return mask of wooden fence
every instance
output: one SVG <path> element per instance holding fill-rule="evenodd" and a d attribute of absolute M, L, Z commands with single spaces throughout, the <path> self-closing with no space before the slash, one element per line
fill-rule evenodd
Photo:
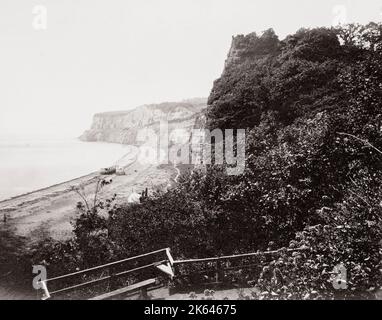
<path fill-rule="evenodd" d="M 83 288 L 87 288 L 106 281 L 111 281 L 123 276 L 147 269 L 151 269 L 156 268 L 164 272 L 169 276 L 173 278 L 178 268 L 182 266 L 198 264 L 214 264 L 214 283 L 219 283 L 222 279 L 223 273 L 231 270 L 249 268 L 258 266 L 257 264 L 243 265 L 228 267 L 223 265 L 224 262 L 263 256 L 270 256 L 279 254 L 282 252 L 291 252 L 304 251 L 309 248 L 304 248 L 294 249 L 283 249 L 271 251 L 258 252 L 225 256 L 196 259 L 178 260 L 174 260 L 171 255 L 169 248 L 162 249 L 137 256 L 132 257 L 91 268 L 83 270 L 41 281 L 44 292 L 43 300 L 50 298 L 54 295 L 65 293 Z M 87 275 L 95 271 L 101 271 L 107 270 L 108 275 L 99 277 L 95 279 L 55 290 L 49 291 L 49 285 L 60 280 L 66 280 L 78 276 Z M 117 268 L 127 262 L 136 261 L 140 259 L 151 257 L 159 254 L 163 254 L 163 259 L 154 259 L 150 262 L 140 266 L 131 269 L 121 270 Z M 139 285 L 130 285 L 125 288 L 115 290 L 116 293 L 129 291 L 129 287 L 136 289 L 140 289 Z M 146 288 L 149 282 L 152 284 L 152 279 L 141 282 L 142 286 Z M 101 296 L 110 297 L 114 295 L 106 293 Z"/>
<path fill-rule="evenodd" d="M 132 257 L 98 266 L 91 268 L 52 278 L 41 281 L 42 286 L 44 293 L 43 299 L 48 299 L 55 295 L 65 293 L 84 288 L 88 288 L 97 284 L 109 281 L 113 281 L 119 278 L 139 271 L 164 265 L 172 261 L 173 261 L 168 248 L 155 251 Z M 48 290 L 50 285 L 61 280 L 67 280 L 72 278 L 91 274 L 96 271 L 106 271 L 107 275 L 101 275 L 100 277 L 87 281 L 62 288 L 52 291 Z M 131 269 L 121 270 L 121 266 L 127 262 L 137 261 L 141 259 L 160 254 L 160 253 L 164 253 L 163 259 L 156 259 L 151 262 Z"/>

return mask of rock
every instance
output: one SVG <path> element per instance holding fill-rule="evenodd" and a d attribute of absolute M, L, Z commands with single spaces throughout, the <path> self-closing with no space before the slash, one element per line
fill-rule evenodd
<path fill-rule="evenodd" d="M 84 141 L 93 141 L 108 142 L 135 145 L 140 145 L 141 143 L 137 138 L 138 131 L 142 129 L 151 129 L 158 134 L 159 130 L 159 125 L 161 121 L 167 121 L 169 126 L 169 133 L 175 129 L 185 129 L 190 134 L 191 130 L 200 122 L 200 117 L 207 105 L 206 99 L 202 98 L 186 100 L 180 102 L 168 102 L 159 104 L 143 105 L 132 110 L 101 113 L 94 115 L 93 122 L 90 130 L 87 131 L 79 138 Z"/>

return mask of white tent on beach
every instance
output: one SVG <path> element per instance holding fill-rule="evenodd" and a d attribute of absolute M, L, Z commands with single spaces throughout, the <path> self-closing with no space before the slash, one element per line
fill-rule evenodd
<path fill-rule="evenodd" d="M 131 193 L 128 197 L 128 198 L 127 202 L 130 203 L 140 203 L 140 201 L 141 195 L 135 192 Z"/>

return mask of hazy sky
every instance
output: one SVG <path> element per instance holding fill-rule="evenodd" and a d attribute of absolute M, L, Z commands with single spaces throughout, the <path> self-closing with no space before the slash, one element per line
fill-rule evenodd
<path fill-rule="evenodd" d="M 92 115 L 97 112 L 132 108 L 140 104 L 180 100 L 186 98 L 208 96 L 213 82 L 221 73 L 230 45 L 232 35 L 260 32 L 272 26 L 281 38 L 301 27 L 330 26 L 335 18 L 344 14 L 336 5 L 345 6 L 347 22 L 381 21 L 382 2 L 378 0 L 322 0 L 318 1 L 294 0 L 121 0 L 0 0 L 0 137 L 6 134 L 52 134 L 77 136 L 90 126 Z M 35 30 L 34 24 L 41 11 L 33 11 L 37 5 L 43 5 L 47 10 L 46 30 Z"/>

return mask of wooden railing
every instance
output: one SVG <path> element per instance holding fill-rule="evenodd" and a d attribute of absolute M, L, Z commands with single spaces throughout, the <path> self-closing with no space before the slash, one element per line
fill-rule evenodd
<path fill-rule="evenodd" d="M 283 252 L 292 252 L 305 251 L 309 248 L 303 247 L 302 248 L 292 249 L 282 249 L 270 251 L 257 252 L 225 256 L 204 258 L 195 259 L 179 260 L 175 260 L 173 264 L 175 269 L 174 273 L 178 274 L 177 267 L 184 265 L 188 265 L 204 263 L 213 263 L 213 267 L 209 269 L 209 273 L 214 273 L 214 284 L 218 284 L 223 279 L 225 272 L 230 271 L 241 269 L 249 269 L 259 267 L 259 263 L 248 264 L 232 266 L 228 267 L 223 265 L 224 262 L 232 262 L 237 260 L 256 257 L 263 256 L 271 256 L 279 254 Z M 178 275 L 177 278 L 187 278 L 191 274 L 184 274 L 182 275 Z M 203 272 L 197 272 L 193 274 L 206 274 L 207 270 Z"/>
<path fill-rule="evenodd" d="M 169 248 L 166 248 L 117 261 L 94 267 L 79 271 L 64 275 L 51 278 L 41 281 L 44 293 L 43 299 L 48 299 L 55 295 L 65 293 L 83 288 L 87 288 L 104 282 L 114 280 L 120 277 L 128 275 L 132 273 L 146 269 L 153 268 L 173 262 Z M 49 285 L 60 280 L 67 280 L 74 277 L 88 275 L 96 271 L 102 271 L 107 270 L 108 275 L 99 277 L 91 280 L 70 286 L 58 289 L 53 291 L 49 291 Z M 135 261 L 155 255 L 160 253 L 165 253 L 163 259 L 158 260 L 130 269 L 119 271 L 117 271 L 117 268 L 127 262 Z"/>
<path fill-rule="evenodd" d="M 225 271 L 232 270 L 240 268 L 240 269 L 257 266 L 256 264 L 235 266 L 233 267 L 223 267 L 221 262 L 260 256 L 268 256 L 278 254 L 282 252 L 294 252 L 307 250 L 308 248 L 304 247 L 295 249 L 282 249 L 271 251 L 258 252 L 225 256 L 182 260 L 174 260 L 171 255 L 169 248 L 162 249 L 136 256 L 94 267 L 41 281 L 43 289 L 45 294 L 43 299 L 47 299 L 54 295 L 92 286 L 103 282 L 112 280 L 142 270 L 152 268 L 156 268 L 167 273 L 170 277 L 174 276 L 176 268 L 183 265 L 202 263 L 215 263 L 215 283 L 218 283 Z M 49 284 L 57 281 L 91 273 L 91 272 L 104 270 L 108 270 L 108 275 L 70 286 L 58 289 L 50 292 L 48 288 Z M 156 255 L 161 253 L 165 253 L 163 258 L 134 268 L 120 271 L 116 271 L 116 267 L 130 261 L 134 261 Z M 117 293 L 126 292 L 130 290 L 139 288 L 139 284 L 135 285 L 130 285 L 127 287 L 115 290 L 109 293 L 104 294 L 92 299 L 97 299 L 100 297 L 108 297 L 113 296 L 113 292 Z M 152 284 L 153 278 L 145 281 L 141 282 L 143 287 L 147 287 L 149 282 Z"/>

